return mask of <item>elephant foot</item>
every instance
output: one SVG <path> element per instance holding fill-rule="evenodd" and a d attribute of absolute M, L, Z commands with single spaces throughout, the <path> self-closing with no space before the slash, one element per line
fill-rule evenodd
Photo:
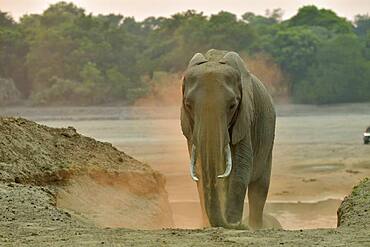
<path fill-rule="evenodd" d="M 227 228 L 231 229 L 240 230 L 250 230 L 250 226 L 249 228 L 248 224 L 242 223 L 229 223 L 227 226 Z"/>

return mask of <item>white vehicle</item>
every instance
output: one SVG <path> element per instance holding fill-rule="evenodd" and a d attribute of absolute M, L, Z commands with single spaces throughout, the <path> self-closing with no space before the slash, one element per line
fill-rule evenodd
<path fill-rule="evenodd" d="M 366 144 L 370 143 L 370 125 L 366 130 L 363 135 L 363 139 L 365 145 Z"/>

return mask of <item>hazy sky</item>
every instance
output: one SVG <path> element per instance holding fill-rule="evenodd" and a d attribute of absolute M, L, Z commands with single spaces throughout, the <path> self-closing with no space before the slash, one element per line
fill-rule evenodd
<path fill-rule="evenodd" d="M 319 7 L 333 9 L 338 15 L 346 17 L 352 20 L 354 15 L 370 13 L 370 0 L 284 0 L 277 1 L 271 0 L 178 0 L 71 0 L 71 1 L 87 10 L 87 12 L 100 13 L 106 14 L 109 13 L 119 13 L 125 16 L 134 16 L 136 19 L 141 20 L 149 16 L 169 16 L 175 13 L 190 9 L 202 11 L 206 14 L 216 13 L 221 10 L 225 10 L 240 15 L 246 12 L 253 12 L 259 14 L 264 14 L 266 9 L 282 8 L 284 11 L 284 19 L 288 18 L 295 14 L 299 7 L 306 5 L 313 4 Z M 10 12 L 13 17 L 17 18 L 22 15 L 28 13 L 40 13 L 47 8 L 48 5 L 60 1 L 58 0 L 0 0 L 0 10 Z"/>

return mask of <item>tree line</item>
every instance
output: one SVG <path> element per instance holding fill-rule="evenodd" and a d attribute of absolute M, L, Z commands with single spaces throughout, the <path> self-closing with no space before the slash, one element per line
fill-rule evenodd
<path fill-rule="evenodd" d="M 115 14 L 97 15 L 87 14 L 85 10 L 71 3 L 60 2 L 49 6 L 42 14 L 23 15 L 17 23 L 8 13 L 0 11 L 0 104 L 13 103 L 20 100 L 36 105 L 65 104 L 84 105 L 120 102 L 130 104 L 150 93 L 153 88 L 167 87 L 169 79 L 179 74 L 185 69 L 187 62 L 195 52 L 204 52 L 212 48 L 237 51 L 244 57 L 248 66 L 252 66 L 251 71 L 262 71 L 261 76 L 268 75 L 266 85 L 275 98 L 286 96 L 296 103 L 321 104 L 370 101 L 370 15 L 357 15 L 353 23 L 339 16 L 331 10 L 308 6 L 300 8 L 296 15 L 287 20 L 282 20 L 282 9 L 268 10 L 264 16 L 247 12 L 240 17 L 224 11 L 208 16 L 192 10 L 175 14 L 170 17 L 149 17 L 142 21 L 137 21 L 133 18 Z M 154 78 L 165 78 L 166 83 L 162 83 Z"/>

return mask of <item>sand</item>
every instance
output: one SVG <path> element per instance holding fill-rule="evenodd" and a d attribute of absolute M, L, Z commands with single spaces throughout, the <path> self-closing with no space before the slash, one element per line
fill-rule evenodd
<path fill-rule="evenodd" d="M 366 126 L 370 124 L 370 104 L 343 104 L 345 105 L 327 106 L 277 105 L 277 128 L 273 159 L 272 179 L 268 198 L 267 211 L 278 219 L 285 229 L 332 228 L 336 226 L 336 210 L 344 196 L 350 193 L 353 186 L 362 179 L 370 175 L 370 145 L 362 145 L 362 134 Z M 198 196 L 195 185 L 188 174 L 188 154 L 185 140 L 181 133 L 177 107 L 154 108 L 142 107 L 84 107 L 80 108 L 11 108 L 3 109 L 4 114 L 25 116 L 45 125 L 57 127 L 74 126 L 79 132 L 102 141 L 110 142 L 117 148 L 146 163 L 166 176 L 166 185 L 173 214 L 175 226 L 181 228 L 198 228 L 202 226 Z M 308 209 L 315 207 L 315 213 Z"/>
<path fill-rule="evenodd" d="M 307 228 L 319 228 L 320 224 L 307 220 L 315 217 L 315 210 L 319 219 L 324 211 L 330 209 L 330 223 L 333 228 L 339 222 L 339 228 L 286 231 L 286 230 L 237 231 L 218 228 L 187 230 L 189 229 L 137 230 L 123 228 L 122 219 L 115 221 L 116 215 L 130 215 L 128 209 L 137 203 L 132 193 L 139 197 L 152 192 L 137 190 L 152 181 L 164 189 L 164 178 L 145 165 L 122 153 L 107 143 L 97 142 L 93 139 L 80 137 L 73 128 L 57 130 L 37 125 L 26 120 L 12 120 L 18 128 L 3 129 L 10 124 L 1 124 L 1 150 L 16 150 L 13 156 L 3 155 L 1 160 L 0 209 L 2 213 L 0 223 L 0 238 L 1 246 L 192 246 L 300 246 L 304 245 L 331 246 L 366 246 L 370 244 L 370 233 L 367 227 L 370 223 L 370 181 L 365 180 L 346 198 L 338 212 L 339 219 L 333 224 L 332 207 L 336 208 L 342 198 L 352 190 L 352 186 L 369 174 L 368 155 L 368 147 L 361 144 L 360 139 L 361 129 L 357 137 L 353 137 L 355 127 L 365 124 L 357 121 L 342 124 L 339 120 L 344 117 L 340 114 L 334 119 L 338 126 L 333 128 L 333 118 L 325 116 L 303 119 L 313 128 L 302 128 L 302 115 L 286 121 L 281 117 L 280 123 L 291 124 L 288 129 L 292 129 L 294 125 L 306 136 L 310 136 L 310 141 L 292 138 L 296 135 L 283 134 L 284 129 L 280 124 L 275 152 L 276 158 L 268 209 L 280 216 L 281 223 L 285 220 L 288 225 L 300 215 L 304 214 L 305 221 L 298 221 L 293 224 L 296 229 L 305 228 L 300 223 L 305 222 Z M 136 123 L 112 119 L 98 120 L 100 128 L 96 128 L 97 123 L 91 118 L 83 120 L 73 120 L 73 126 L 83 130 L 84 134 L 92 130 L 99 139 L 106 141 L 112 139 L 131 147 L 127 152 L 136 148 L 145 138 L 149 144 L 143 149 L 138 149 L 146 159 L 152 156 L 153 167 L 159 167 L 167 177 L 167 186 L 171 208 L 167 210 L 160 210 L 163 197 L 143 196 L 148 202 L 145 207 L 152 206 L 160 212 L 176 209 L 172 217 L 182 218 L 182 224 L 190 219 L 187 224 L 194 226 L 194 219 L 197 213 L 188 213 L 196 207 L 197 198 L 189 188 L 194 184 L 186 181 L 187 175 L 179 162 L 178 152 L 182 152 L 181 144 L 173 145 L 173 140 L 179 140 L 175 130 L 165 137 L 160 138 L 154 133 L 160 133 L 168 119 L 147 119 L 140 124 L 148 124 L 148 128 L 142 128 L 137 119 L 128 120 Z M 147 173 L 142 185 L 136 186 L 137 177 L 133 177 L 132 183 L 112 182 L 130 180 L 121 178 L 123 171 L 133 171 L 140 170 L 139 174 Z M 48 142 L 66 144 L 71 137 L 83 155 L 71 155 L 70 146 L 60 153 Z M 70 119 L 49 119 L 40 117 L 39 122 L 47 122 L 50 126 L 71 123 Z M 117 132 L 118 127 L 112 128 L 122 123 L 120 130 L 127 128 L 141 130 L 139 137 L 136 132 Z M 317 132 L 318 128 L 313 119 L 324 120 L 322 136 Z M 32 127 L 33 131 L 21 132 L 24 122 Z M 110 208 L 99 202 L 113 199 L 114 203 Z M 86 160 L 96 161 L 92 169 L 82 169 L 81 166 L 91 168 Z M 364 114 L 357 114 L 350 117 L 364 120 Z M 6 149 L 10 143 L 24 148 L 16 149 L 12 148 Z M 17 138 L 4 138 L 6 131 Z M 126 207 L 120 207 L 130 199 L 132 204 Z M 126 142 L 117 133 L 127 134 Z M 108 212 L 104 218 L 96 212 Z M 72 166 L 73 160 L 82 165 Z M 104 197 L 107 192 L 112 193 L 111 197 Z M 146 228 L 145 221 L 138 228 Z M 155 160 L 164 162 L 161 167 Z M 163 159 L 163 153 L 167 154 L 168 159 Z M 159 190 L 156 195 L 166 192 Z M 95 191 L 100 192 L 94 199 Z M 40 165 L 34 166 L 36 160 Z M 184 154 L 183 163 L 187 159 Z M 345 129 L 349 131 L 339 132 Z M 122 150 L 122 146 L 116 145 Z"/>

